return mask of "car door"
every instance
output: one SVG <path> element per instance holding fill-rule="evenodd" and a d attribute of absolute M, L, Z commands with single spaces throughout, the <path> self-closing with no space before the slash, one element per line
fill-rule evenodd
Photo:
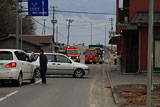
<path fill-rule="evenodd" d="M 70 59 L 65 56 L 61 55 L 55 55 L 56 70 L 57 75 L 58 74 L 67 75 L 73 75 L 74 73 L 74 67 Z"/>
<path fill-rule="evenodd" d="M 27 79 L 31 79 L 33 76 L 34 70 L 34 66 L 31 62 L 30 58 L 29 57 L 26 53 L 22 52 L 23 56 L 24 56 L 24 60 L 26 65 L 24 65 L 28 68 L 26 69 Z"/>
<path fill-rule="evenodd" d="M 48 60 L 47 69 L 47 70 L 46 74 L 49 75 L 55 75 L 56 73 L 56 66 L 55 59 L 53 54 L 45 54 Z"/>
<path fill-rule="evenodd" d="M 29 63 L 29 58 L 25 57 L 27 56 L 24 52 L 20 51 L 16 51 L 15 54 L 20 63 L 21 69 L 23 73 L 23 79 L 30 79 L 31 75 L 31 65 Z"/>

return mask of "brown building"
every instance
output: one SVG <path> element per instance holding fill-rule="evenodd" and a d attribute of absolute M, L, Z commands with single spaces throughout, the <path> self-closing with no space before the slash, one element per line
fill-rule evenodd
<path fill-rule="evenodd" d="M 37 52 L 41 49 L 42 49 L 46 52 L 50 52 L 54 50 L 54 46 L 52 40 L 52 35 L 44 35 L 46 36 L 42 35 L 44 36 L 40 35 L 22 35 L 24 36 L 20 36 L 19 39 L 19 48 L 27 52 L 31 51 L 36 52 Z M 10 35 L 4 38 L 1 38 L 0 41 L 0 49 L 16 49 L 16 36 L 14 34 L 10 34 Z"/>
<path fill-rule="evenodd" d="M 123 72 L 129 72 L 127 73 L 134 72 L 132 73 L 139 72 L 147 72 L 147 65 L 148 47 L 147 49 L 148 43 L 148 28 L 149 4 L 149 0 L 123 0 L 123 4 L 120 8 L 120 0 L 117 0 L 117 4 L 116 23 L 116 32 L 119 36 L 120 37 L 111 38 L 110 43 L 119 45 L 118 46 L 118 52 L 117 52 L 121 57 L 121 67 Z M 154 20 L 153 39 L 154 37 L 153 46 L 153 65 L 154 71 L 156 71 L 160 72 L 160 8 L 159 3 L 160 5 L 160 0 L 154 0 L 155 4 L 154 5 Z M 119 43 L 117 42 L 122 41 Z"/>

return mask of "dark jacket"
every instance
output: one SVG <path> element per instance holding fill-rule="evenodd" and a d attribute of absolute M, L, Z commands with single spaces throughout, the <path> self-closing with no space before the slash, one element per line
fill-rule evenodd
<path fill-rule="evenodd" d="M 47 59 L 46 55 L 42 54 L 41 56 L 40 54 L 40 68 L 42 69 L 46 69 L 47 67 L 48 60 Z"/>

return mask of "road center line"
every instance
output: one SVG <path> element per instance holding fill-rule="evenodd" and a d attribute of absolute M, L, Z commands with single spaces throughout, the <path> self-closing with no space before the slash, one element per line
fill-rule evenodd
<path fill-rule="evenodd" d="M 0 98 L 0 103 L 2 101 L 15 94 L 19 92 L 17 91 L 15 91 L 9 94 L 4 97 Z"/>

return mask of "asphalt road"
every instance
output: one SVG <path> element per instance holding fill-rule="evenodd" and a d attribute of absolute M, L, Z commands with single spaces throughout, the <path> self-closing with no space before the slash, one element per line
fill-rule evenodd
<path fill-rule="evenodd" d="M 47 84 L 45 85 L 39 83 L 41 83 L 40 78 L 37 78 L 36 83 L 34 84 L 29 84 L 29 82 L 28 81 L 24 81 L 22 86 L 20 87 L 15 87 L 10 84 L 6 84 L 5 86 L 0 86 L 0 107 L 96 107 L 94 101 L 96 101 L 97 97 L 95 96 L 99 96 L 104 95 L 100 92 L 96 91 L 93 94 L 94 88 L 94 86 L 96 82 L 96 78 L 99 78 L 98 86 L 101 85 L 102 69 L 103 69 L 102 65 L 89 65 L 91 70 L 90 74 L 86 76 L 83 78 L 74 78 L 71 76 L 49 76 L 47 79 Z M 98 88 L 97 89 L 101 91 L 101 90 L 102 89 Z M 100 107 L 105 107 L 103 106 L 97 106 Z M 102 99 L 97 98 L 100 100 Z"/>

